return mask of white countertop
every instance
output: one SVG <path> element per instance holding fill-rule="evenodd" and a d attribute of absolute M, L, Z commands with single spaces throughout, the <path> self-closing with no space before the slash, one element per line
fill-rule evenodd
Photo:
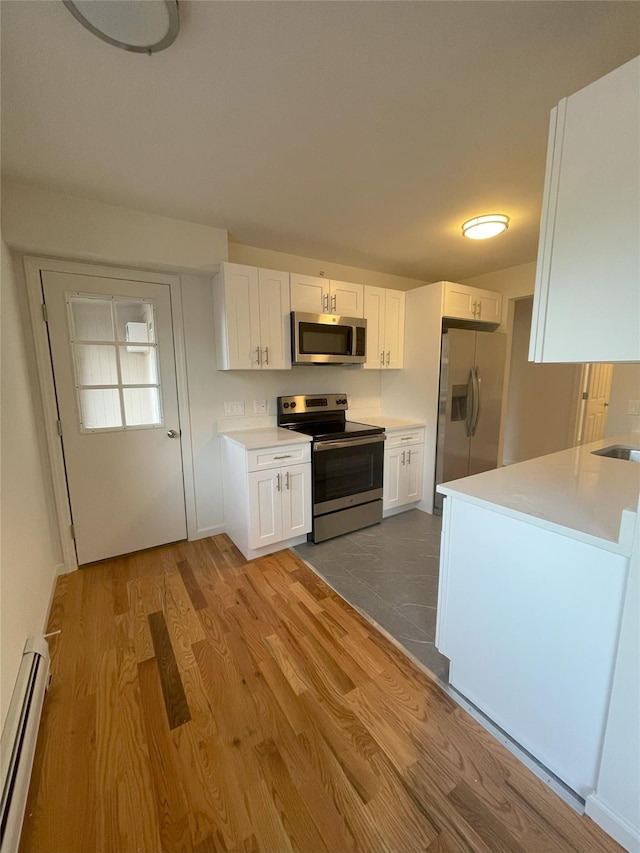
<path fill-rule="evenodd" d="M 640 434 L 635 433 L 596 442 L 446 483 L 436 487 L 439 492 L 480 505 L 487 505 L 494 510 L 626 556 L 630 556 L 640 490 L 640 463 L 592 455 L 590 451 L 618 444 L 640 447 Z"/>
<path fill-rule="evenodd" d="M 266 427 L 253 429 L 221 432 L 220 435 L 227 440 L 249 450 L 301 443 L 307 443 L 311 442 L 311 437 L 288 429 L 277 427 Z"/>
<path fill-rule="evenodd" d="M 426 425 L 424 421 L 409 420 L 390 416 L 380 415 L 363 418 L 363 422 L 376 426 L 380 426 L 387 430 L 408 429 L 416 427 L 423 427 Z"/>

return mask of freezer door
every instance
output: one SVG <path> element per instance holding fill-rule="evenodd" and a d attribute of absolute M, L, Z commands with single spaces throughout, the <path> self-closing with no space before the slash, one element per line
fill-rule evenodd
<path fill-rule="evenodd" d="M 498 449 L 506 350 L 506 336 L 500 333 L 476 332 L 475 361 L 473 375 L 474 396 L 475 404 L 472 418 L 468 474 L 471 475 L 496 468 L 498 464 Z"/>
<path fill-rule="evenodd" d="M 451 329 L 442 336 L 442 344 L 436 470 L 436 484 L 467 476 L 468 470 L 472 412 L 473 408 L 473 372 L 476 332 L 460 329 Z M 441 506 L 441 496 L 437 496 L 437 504 Z"/>

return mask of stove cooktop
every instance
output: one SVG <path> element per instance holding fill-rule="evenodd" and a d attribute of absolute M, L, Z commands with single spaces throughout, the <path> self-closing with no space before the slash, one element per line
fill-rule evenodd
<path fill-rule="evenodd" d="M 306 424 L 287 425 L 287 428 L 313 437 L 315 441 L 345 438 L 351 438 L 382 434 L 384 430 L 382 427 L 350 421 L 344 421 L 342 422 L 325 422 Z"/>

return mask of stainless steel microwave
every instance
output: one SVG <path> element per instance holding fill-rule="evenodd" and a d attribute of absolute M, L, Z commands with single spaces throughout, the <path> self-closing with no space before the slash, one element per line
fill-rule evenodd
<path fill-rule="evenodd" d="M 291 312 L 292 334 L 292 363 L 297 364 L 355 364 L 364 363 L 366 358 L 366 319 L 346 317 L 340 315 Z"/>

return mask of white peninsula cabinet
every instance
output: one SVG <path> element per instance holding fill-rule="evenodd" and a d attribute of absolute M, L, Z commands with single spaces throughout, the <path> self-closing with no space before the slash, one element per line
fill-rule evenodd
<path fill-rule="evenodd" d="M 223 263 L 213 282 L 217 367 L 221 370 L 283 370 L 291 368 L 290 305 L 289 273 L 264 269 L 232 263 Z"/>
<path fill-rule="evenodd" d="M 312 527 L 311 500 L 311 471 L 310 440 L 307 436 L 296 440 L 289 431 L 275 428 L 251 430 L 223 434 L 222 449 L 225 522 L 226 532 L 245 557 L 249 560 L 304 542 Z"/>
<path fill-rule="evenodd" d="M 364 317 L 364 288 L 362 284 L 330 280 L 324 278 L 291 273 L 290 277 L 291 287 L 291 310 L 316 314 L 327 313 L 359 318 Z"/>
<path fill-rule="evenodd" d="M 605 362 L 640 361 L 640 56 L 559 103 L 551 115 L 534 299 L 534 310 L 529 359 L 538 362 Z"/>
<path fill-rule="evenodd" d="M 419 426 L 414 428 L 386 428 L 387 439 L 385 445 L 384 464 L 383 512 L 386 517 L 411 508 L 407 505 L 412 505 L 421 500 L 422 496 L 424 460 L 424 427 Z"/>
<path fill-rule="evenodd" d="M 364 289 L 364 316 L 367 321 L 367 359 L 364 365 L 364 369 L 400 369 L 404 365 L 405 294 L 403 291 L 375 287 L 366 285 Z"/>
<path fill-rule="evenodd" d="M 450 661 L 450 685 L 581 797 L 587 798 L 596 788 L 608 710 L 640 490 L 640 467 L 636 463 L 593 455 L 591 451 L 617 442 L 610 440 L 580 447 L 455 481 L 437 488 L 447 496 L 444 505 L 436 646 Z"/>

